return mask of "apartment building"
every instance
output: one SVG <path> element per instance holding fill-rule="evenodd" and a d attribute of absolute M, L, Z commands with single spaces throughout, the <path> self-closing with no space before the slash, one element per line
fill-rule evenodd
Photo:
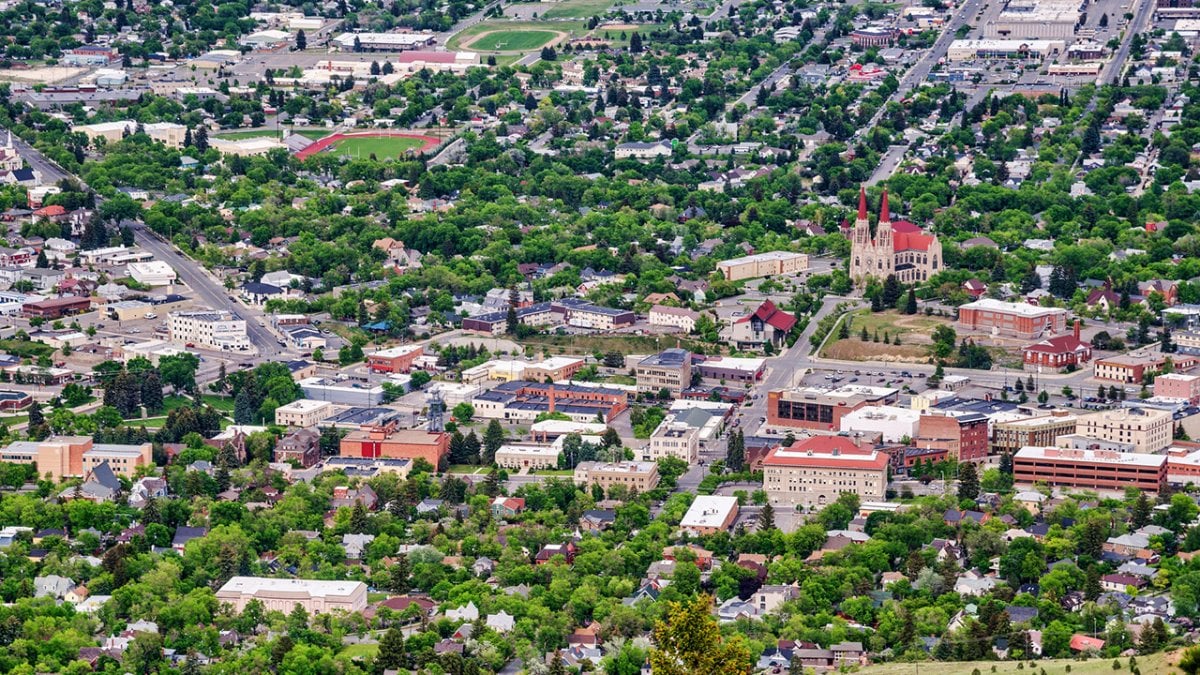
<path fill-rule="evenodd" d="M 276 408 L 275 415 L 276 425 L 293 427 L 306 428 L 314 426 L 333 413 L 334 407 L 331 402 L 308 399 L 300 399 L 291 403 Z"/>
<path fill-rule="evenodd" d="M 1168 458 L 1164 455 L 1153 455 L 1096 450 L 1049 447 L 1026 447 L 1018 451 L 1013 458 L 1014 481 L 1019 484 L 1043 483 L 1052 486 L 1111 491 L 1124 491 L 1128 486 L 1149 492 L 1157 492 L 1167 480 Z"/>
<path fill-rule="evenodd" d="M 650 325 L 677 329 L 682 332 L 690 333 L 694 330 L 696 323 L 700 317 L 700 313 L 690 309 L 660 305 L 654 305 L 648 312 L 647 318 Z"/>
<path fill-rule="evenodd" d="M 220 310 L 170 312 L 168 322 L 168 335 L 171 342 L 223 351 L 250 351 L 252 347 L 246 331 L 246 321 L 229 311 Z"/>
<path fill-rule="evenodd" d="M 520 380 L 502 384 L 473 398 L 472 402 L 479 418 L 532 423 L 542 413 L 561 412 L 577 422 L 594 422 L 598 419 L 610 420 L 628 408 L 629 395 L 626 391 L 609 387 L 595 386 L 552 384 Z"/>
<path fill-rule="evenodd" d="M 1055 410 L 1049 415 L 1000 422 L 996 422 L 992 428 L 992 441 L 991 445 L 993 454 L 1012 454 L 1024 447 L 1035 446 L 1047 447 L 1056 445 L 1056 439 L 1060 436 L 1076 433 L 1077 417 L 1065 410 Z"/>
<path fill-rule="evenodd" d="M 865 500 L 881 501 L 886 498 L 887 475 L 890 458 L 887 453 L 862 448 L 846 437 L 834 436 L 817 436 L 796 443 L 787 448 L 777 447 L 769 451 L 763 461 L 763 487 L 772 503 L 777 504 L 820 508 L 836 499 L 842 492 L 850 492 Z"/>
<path fill-rule="evenodd" d="M 670 348 L 648 357 L 639 362 L 635 368 L 635 374 L 638 393 L 657 394 L 664 389 L 668 389 L 673 396 L 678 397 L 681 391 L 691 386 L 692 374 L 692 355 L 688 350 L 677 348 Z"/>
<path fill-rule="evenodd" d="M 809 265 L 809 257 L 804 254 L 780 251 L 757 254 L 720 262 L 716 266 L 717 270 L 724 276 L 726 280 L 733 281 L 793 274 L 797 274 L 808 269 Z"/>
<path fill-rule="evenodd" d="M 674 457 L 693 465 L 699 462 L 700 429 L 680 422 L 676 422 L 669 416 L 653 432 L 643 454 L 643 459 L 650 461 L 656 461 L 668 457 Z"/>
<path fill-rule="evenodd" d="M 1173 435 L 1173 418 L 1171 412 L 1147 408 L 1121 408 L 1117 409 L 1104 410 L 1080 416 L 1077 421 L 1076 434 L 1104 441 L 1131 444 L 1135 453 L 1156 453 L 1170 446 Z"/>
<path fill-rule="evenodd" d="M 577 485 L 599 485 L 607 492 L 612 486 L 621 485 L 641 493 L 655 488 L 659 481 L 659 477 L 656 464 L 652 462 L 623 461 L 613 463 L 591 462 L 581 462 L 575 467 L 574 480 Z"/>
<path fill-rule="evenodd" d="M 505 444 L 499 447 L 495 454 L 495 463 L 502 468 L 514 470 L 528 469 L 532 470 L 541 469 L 557 469 L 561 452 L 558 447 L 542 445 L 512 444 Z"/>
<path fill-rule="evenodd" d="M 216 598 L 221 602 L 230 604 L 240 613 L 251 600 L 259 600 L 265 610 L 289 613 L 298 605 L 311 614 L 330 613 L 336 611 L 349 612 L 360 612 L 367 607 L 367 585 L 358 581 L 336 581 L 234 576 L 216 592 Z"/>
<path fill-rule="evenodd" d="M 152 465 L 152 445 L 148 443 L 137 445 L 95 444 L 89 436 L 54 436 L 43 441 L 15 441 L 0 450 L 0 461 L 21 464 L 36 464 L 40 475 L 50 475 L 52 480 L 58 481 L 65 477 L 82 476 L 97 465 L 107 461 L 115 473 L 132 477 L 138 467 Z"/>
<path fill-rule="evenodd" d="M 1153 386 L 1153 392 L 1155 397 L 1171 398 L 1185 400 L 1190 404 L 1194 405 L 1200 401 L 1200 376 L 1174 373 L 1156 375 Z"/>
<path fill-rule="evenodd" d="M 1175 372 L 1192 370 L 1197 365 L 1197 357 L 1192 355 L 1178 354 L 1164 354 L 1158 351 L 1140 350 L 1124 354 L 1120 354 L 1105 358 L 1095 359 L 1094 364 L 1094 378 L 1120 383 L 1140 385 L 1144 380 L 1146 374 L 1163 370 L 1169 358 L 1172 362 Z"/>

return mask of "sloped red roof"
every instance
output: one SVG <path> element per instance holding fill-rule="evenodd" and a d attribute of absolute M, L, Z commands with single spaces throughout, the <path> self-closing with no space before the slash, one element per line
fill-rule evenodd
<path fill-rule="evenodd" d="M 1069 334 L 1046 339 L 1027 346 L 1023 349 L 1029 352 L 1059 354 L 1064 353 L 1072 353 L 1078 350 L 1085 349 L 1090 349 L 1091 345 L 1078 339 L 1073 334 Z"/>
<path fill-rule="evenodd" d="M 46 215 L 46 217 L 63 215 L 67 213 L 66 209 L 60 205 L 52 205 L 40 208 L 34 211 L 32 215 L 41 217 Z"/>
<path fill-rule="evenodd" d="M 777 329 L 784 332 L 790 331 L 797 321 L 796 317 L 777 308 L 772 301 L 766 300 L 758 307 L 754 313 L 741 318 L 735 323 L 743 323 L 756 318 Z"/>

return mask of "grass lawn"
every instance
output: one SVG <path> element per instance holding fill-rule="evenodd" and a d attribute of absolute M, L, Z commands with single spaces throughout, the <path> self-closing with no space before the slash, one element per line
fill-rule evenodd
<path fill-rule="evenodd" d="M 203 395 L 202 399 L 204 403 L 211 406 L 217 410 L 228 413 L 232 413 L 234 409 L 234 399 L 230 397 L 213 395 Z"/>
<path fill-rule="evenodd" d="M 390 597 L 388 593 L 382 592 L 368 592 L 368 603 L 375 603 L 386 599 Z"/>
<path fill-rule="evenodd" d="M 148 429 L 158 429 L 164 427 L 167 417 L 156 417 L 142 420 L 138 419 L 127 420 L 128 425 L 135 428 L 144 426 Z"/>
<path fill-rule="evenodd" d="M 471 49 L 483 51 L 524 51 L 538 49 L 556 37 L 556 33 L 548 30 L 498 30 L 484 35 L 470 45 Z"/>
<path fill-rule="evenodd" d="M 636 385 L 636 378 L 628 375 L 614 375 L 606 378 L 603 382 L 614 384 L 633 386 Z"/>
<path fill-rule="evenodd" d="M 849 339 L 836 340 L 836 332 L 825 345 L 821 357 L 846 360 L 886 360 L 902 362 L 923 363 L 928 362 L 928 347 L 931 343 L 930 335 L 936 326 L 949 324 L 949 319 L 942 317 L 915 315 L 904 315 L 894 311 L 874 313 L 865 308 L 852 313 L 842 321 L 850 320 Z M 882 340 L 885 333 L 891 338 L 900 337 L 901 345 L 884 344 Z M 865 342 L 861 340 L 861 331 L 865 328 L 870 339 Z M 880 343 L 872 340 L 877 331 L 880 337 Z"/>
<path fill-rule="evenodd" d="M 475 465 L 457 464 L 452 464 L 447 468 L 447 473 L 466 474 L 474 474 L 488 471 L 487 467 L 483 467 Z"/>
<path fill-rule="evenodd" d="M 7 426 L 12 426 L 28 422 L 28 414 L 23 414 L 19 415 L 16 415 L 0 417 L 0 424 Z"/>
<path fill-rule="evenodd" d="M 539 469 L 532 472 L 536 475 L 559 476 L 573 476 L 575 471 L 567 469 L 562 470 L 552 469 Z"/>
<path fill-rule="evenodd" d="M 401 137 L 378 136 L 380 137 L 367 137 L 347 138 L 336 143 L 334 153 L 367 158 L 373 153 L 379 160 L 400 158 L 410 151 L 418 149 L 425 145 L 425 141 L 421 139 Z"/>
<path fill-rule="evenodd" d="M 294 130 L 293 133 L 303 136 L 312 140 L 318 140 L 327 136 L 330 135 L 330 131 L 322 129 L 303 129 L 299 130 Z"/>
<path fill-rule="evenodd" d="M 934 673 L 941 675 L 970 675 L 976 668 L 982 675 L 991 675 L 993 666 L 996 673 L 1024 673 L 1029 674 L 1045 672 L 1049 675 L 1066 675 L 1068 665 L 1071 675 L 1125 675 L 1129 673 L 1128 658 L 1118 659 L 1122 666 L 1120 670 L 1113 670 L 1111 659 L 1094 658 L 1086 661 L 1071 659 L 1037 660 L 1035 668 L 1030 668 L 1027 661 L 1023 670 L 1017 669 L 1020 662 L 1012 661 L 999 662 L 995 661 L 965 662 L 959 663 L 926 662 L 917 664 L 907 663 L 892 663 L 862 668 L 855 671 L 863 675 L 912 675 L 919 672 Z M 1177 651 L 1136 657 L 1136 665 L 1141 673 L 1163 675 L 1180 672 L 1175 666 L 1183 651 Z"/>
<path fill-rule="evenodd" d="M 280 135 L 280 131 L 277 129 L 259 128 L 261 129 L 254 129 L 217 132 L 213 137 L 228 140 L 240 140 L 252 138 L 272 137 L 277 139 Z"/>
<path fill-rule="evenodd" d="M 539 48 L 552 38 L 554 33 L 565 33 L 569 35 L 579 36 L 587 34 L 588 30 L 583 20 L 558 20 L 551 22 L 542 22 L 537 20 L 515 21 L 504 19 L 491 19 L 465 29 L 448 40 L 446 46 L 450 50 L 466 49 L 477 51 L 494 51 L 498 48 L 484 45 L 497 40 L 496 36 L 505 34 L 540 33 L 540 42 L 536 42 L 533 47 L 524 47 L 528 50 Z M 510 41 L 502 50 L 515 52 L 522 50 Z M 476 38 L 487 33 L 492 33 L 485 41 L 469 44 Z"/>
<path fill-rule="evenodd" d="M 511 54 L 505 55 L 494 55 L 497 67 L 510 66 L 512 65 L 522 58 L 521 55 Z"/>
<path fill-rule="evenodd" d="M 344 646 L 337 656 L 352 658 L 363 658 L 372 656 L 378 652 L 379 648 L 379 644 L 354 644 Z"/>
<path fill-rule="evenodd" d="M 541 16 L 546 19 L 569 18 L 588 18 L 592 16 L 603 15 L 614 4 L 615 0 L 567 0 L 554 7 L 543 12 Z"/>

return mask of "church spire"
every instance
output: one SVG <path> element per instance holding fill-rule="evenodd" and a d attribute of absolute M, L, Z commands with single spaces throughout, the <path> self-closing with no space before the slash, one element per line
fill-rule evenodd
<path fill-rule="evenodd" d="M 882 195 L 881 208 L 879 222 L 883 223 L 885 222 L 890 223 L 890 217 L 888 195 L 886 188 L 885 188 Z"/>
<path fill-rule="evenodd" d="M 860 186 L 860 191 L 858 211 L 858 220 L 862 221 L 866 221 L 868 218 L 867 203 L 867 199 L 865 191 L 865 187 Z"/>

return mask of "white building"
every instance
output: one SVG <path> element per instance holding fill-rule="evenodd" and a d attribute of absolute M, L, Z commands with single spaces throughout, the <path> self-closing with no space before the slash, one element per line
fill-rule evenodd
<path fill-rule="evenodd" d="M 911 408 L 884 405 L 886 406 L 867 406 L 845 414 L 841 419 L 840 430 L 844 432 L 860 433 L 868 437 L 879 435 L 885 443 L 895 443 L 906 437 L 910 439 L 916 438 L 921 413 Z"/>
<path fill-rule="evenodd" d="M 519 444 L 506 444 L 498 448 L 495 454 L 495 463 L 503 468 L 516 470 L 557 469 L 561 451 L 556 447 L 550 446 Z"/>
<path fill-rule="evenodd" d="M 681 530 L 695 536 L 714 534 L 718 532 L 725 531 L 732 527 L 738 512 L 738 501 L 736 497 L 728 496 L 708 496 L 702 495 L 696 497 L 680 523 Z"/>
<path fill-rule="evenodd" d="M 690 309 L 659 305 L 654 305 L 648 313 L 648 323 L 653 326 L 675 328 L 688 333 L 693 331 L 696 323 L 700 317 L 699 313 Z"/>
<path fill-rule="evenodd" d="M 357 581 L 334 581 L 234 576 L 215 594 L 218 601 L 231 604 L 237 612 L 241 612 L 250 600 L 259 600 L 267 611 L 291 612 L 297 604 L 310 613 L 328 613 L 334 611 L 359 612 L 365 609 L 367 604 L 367 585 Z"/>
<path fill-rule="evenodd" d="M 143 285 L 153 287 L 167 286 L 175 283 L 177 278 L 175 270 L 165 262 L 159 261 L 129 263 L 126 268 L 127 275 L 136 282 Z"/>
<path fill-rule="evenodd" d="M 300 399 L 276 408 L 275 415 L 276 425 L 306 428 L 314 426 L 322 420 L 332 414 L 334 406 L 331 402 L 306 399 Z"/>
<path fill-rule="evenodd" d="M 365 32 L 361 33 L 343 33 L 331 39 L 330 44 L 344 51 L 400 51 L 434 45 L 436 41 L 433 33 L 382 33 Z"/>
<path fill-rule="evenodd" d="M 652 433 L 644 453 L 644 459 L 648 461 L 656 461 L 668 457 L 674 457 L 682 460 L 691 465 L 697 464 L 699 460 L 699 445 L 700 429 L 689 425 L 666 419 Z"/>
<path fill-rule="evenodd" d="M 246 331 L 246 321 L 226 310 L 205 310 L 203 311 L 183 311 L 170 313 L 168 323 L 169 339 L 173 342 L 222 351 L 250 351 L 252 347 Z"/>

